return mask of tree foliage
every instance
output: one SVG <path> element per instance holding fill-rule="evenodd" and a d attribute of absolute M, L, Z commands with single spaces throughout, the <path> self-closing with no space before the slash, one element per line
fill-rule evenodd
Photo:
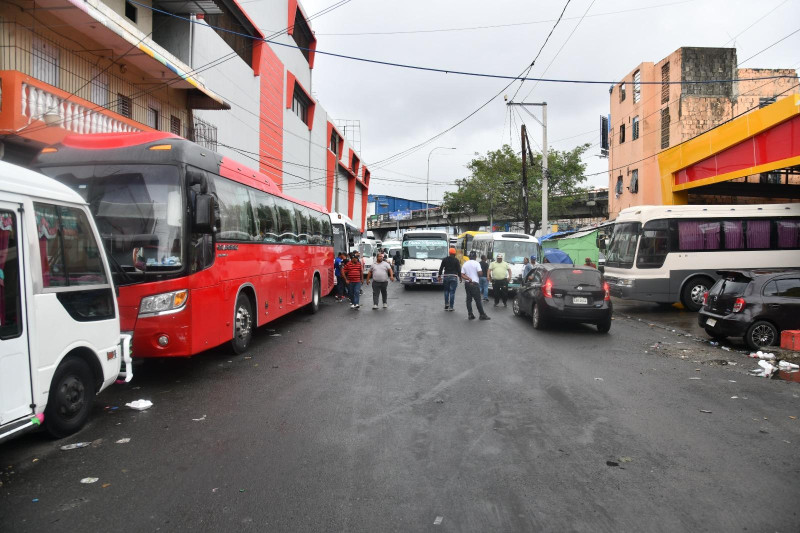
<path fill-rule="evenodd" d="M 522 175 L 522 159 L 508 144 L 472 160 L 467 166 L 471 173 L 470 177 L 456 181 L 458 191 L 445 193 L 443 205 L 449 212 L 469 212 L 486 215 L 493 214 L 494 220 L 508 220 L 521 221 L 523 216 Z M 567 151 L 549 150 L 548 155 L 548 185 L 549 213 L 567 207 L 572 197 L 586 190 L 580 185 L 587 180 L 584 176 L 586 165 L 580 160 L 590 145 L 584 144 Z M 541 223 L 541 197 L 542 153 L 533 151 L 533 161 L 527 160 L 529 218 L 538 228 Z"/>

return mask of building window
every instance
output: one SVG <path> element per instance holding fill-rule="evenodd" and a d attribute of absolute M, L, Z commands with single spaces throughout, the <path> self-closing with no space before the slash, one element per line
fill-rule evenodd
<path fill-rule="evenodd" d="M 117 93 L 117 113 L 123 116 L 128 118 L 132 118 L 132 101 L 130 97 Z"/>
<path fill-rule="evenodd" d="M 295 22 L 293 29 L 292 36 L 300 51 L 303 54 L 307 61 L 309 61 L 309 52 L 314 39 L 313 35 L 306 21 L 299 8 L 296 9 Z"/>
<path fill-rule="evenodd" d="M 624 82 L 619 85 L 619 101 L 621 102 L 625 100 L 626 96 L 626 85 Z"/>
<path fill-rule="evenodd" d="M 331 131 L 330 144 L 329 148 L 331 152 L 332 152 L 338 156 L 340 138 L 336 131 L 332 127 Z"/>
<path fill-rule="evenodd" d="M 629 184 L 628 190 L 633 194 L 638 193 L 638 169 L 634 169 L 631 173 L 630 186 Z"/>
<path fill-rule="evenodd" d="M 43 40 L 38 37 L 34 37 L 32 45 L 32 75 L 36 79 L 53 86 L 58 86 L 59 80 L 59 50 L 51 43 Z"/>
<path fill-rule="evenodd" d="M 125 0 L 125 17 L 132 21 L 135 25 L 137 22 L 137 8 L 132 2 Z"/>
<path fill-rule="evenodd" d="M 109 88 L 108 77 L 106 73 L 96 69 L 92 72 L 91 91 L 91 101 L 98 106 L 105 107 L 108 105 L 108 94 Z"/>
<path fill-rule="evenodd" d="M 669 147 L 670 143 L 670 118 L 669 107 L 662 109 L 661 114 L 661 149 L 665 149 Z"/>
<path fill-rule="evenodd" d="M 304 123 L 308 125 L 308 108 L 310 104 L 308 97 L 300 90 L 296 87 L 295 87 L 292 104 L 292 110 Z"/>
<path fill-rule="evenodd" d="M 212 151 L 216 151 L 218 146 L 217 139 L 217 127 L 194 116 L 193 119 L 193 125 L 190 134 L 190 140 Z"/>
<path fill-rule="evenodd" d="M 633 103 L 639 103 L 641 96 L 641 77 L 639 69 L 634 73 L 633 80 Z"/>
<path fill-rule="evenodd" d="M 625 142 L 625 126 L 626 125 L 622 124 L 619 129 L 619 144 L 621 144 Z"/>
<path fill-rule="evenodd" d="M 617 197 L 621 195 L 623 191 L 623 179 L 622 175 L 619 175 L 617 179 L 615 189 L 615 193 Z"/>
<path fill-rule="evenodd" d="M 146 125 L 154 129 L 159 130 L 159 111 L 156 109 L 148 106 L 147 111 Z"/>
<path fill-rule="evenodd" d="M 181 136 L 181 120 L 177 117 L 171 114 L 170 119 L 170 132 L 176 135 Z"/>
<path fill-rule="evenodd" d="M 662 80 L 661 95 L 661 103 L 663 104 L 669 102 L 669 91 L 670 71 L 670 67 L 669 63 L 665 63 L 661 69 Z"/>
<path fill-rule="evenodd" d="M 640 127 L 640 123 L 639 116 L 635 116 L 632 120 L 632 140 L 636 140 L 638 139 L 640 135 L 639 131 Z"/>

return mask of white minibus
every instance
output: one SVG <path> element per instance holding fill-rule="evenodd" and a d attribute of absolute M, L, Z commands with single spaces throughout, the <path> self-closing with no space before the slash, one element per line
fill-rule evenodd
<path fill-rule="evenodd" d="M 442 280 L 438 275 L 439 268 L 442 260 L 447 257 L 449 248 L 448 234 L 443 231 L 422 230 L 406 231 L 401 242 L 402 254 L 402 263 L 399 270 L 399 278 L 405 289 L 415 285 L 442 284 Z"/>
<path fill-rule="evenodd" d="M 51 435 L 60 438 L 78 431 L 88 419 L 95 395 L 122 377 L 127 381 L 131 379 L 130 336 L 120 334 L 119 313 L 111 275 L 100 237 L 86 204 L 78 194 L 62 184 L 35 172 L 0 161 L 0 440 L 43 424 Z M 126 369 L 121 372 L 122 360 Z"/>
<path fill-rule="evenodd" d="M 614 297 L 670 304 L 680 301 L 688 310 L 697 311 L 702 307 L 704 294 L 719 277 L 717 270 L 800 267 L 800 202 L 791 204 L 727 205 L 638 206 L 622 210 L 616 219 L 606 254 L 605 278 Z"/>
<path fill-rule="evenodd" d="M 479 260 L 482 255 L 486 255 L 489 261 L 493 260 L 498 254 L 502 254 L 505 261 L 511 264 L 512 279 L 509 283 L 509 290 L 514 291 L 521 285 L 524 266 L 524 258 L 533 256 L 538 258 L 539 246 L 538 238 L 522 233 L 495 232 L 474 234 L 469 250 L 476 251 Z"/>

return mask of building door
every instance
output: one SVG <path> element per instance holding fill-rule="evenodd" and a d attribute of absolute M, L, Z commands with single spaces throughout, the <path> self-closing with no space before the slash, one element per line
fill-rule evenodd
<path fill-rule="evenodd" d="M 22 241 L 21 224 L 19 217 L 20 204 L 0 203 L 0 425 L 32 414 L 31 367 L 28 344 L 25 308 L 25 290 L 23 261 L 19 254 L 25 247 L 19 245 Z"/>

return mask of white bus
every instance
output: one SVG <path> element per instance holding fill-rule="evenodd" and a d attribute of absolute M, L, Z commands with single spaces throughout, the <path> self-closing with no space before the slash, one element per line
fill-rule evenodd
<path fill-rule="evenodd" d="M 93 220 L 86 204 L 78 194 L 64 185 L 43 175 L 0 161 L 0 329 L 0 440 L 43 424 L 52 435 L 61 438 L 78 431 L 88 419 L 95 396 L 121 376 L 129 381 L 131 377 L 130 336 L 120 334 L 119 312 L 109 266 Z M 121 363 L 124 359 L 126 370 L 121 373 Z"/>
<path fill-rule="evenodd" d="M 402 263 L 399 270 L 399 279 L 405 288 L 416 285 L 442 284 L 442 279 L 437 275 L 442 259 L 447 258 L 449 247 L 448 234 L 444 231 L 415 230 L 405 232 L 401 243 L 402 253 Z"/>
<path fill-rule="evenodd" d="M 332 225 L 334 244 L 334 256 L 336 257 L 341 252 L 348 253 L 358 249 L 358 245 L 361 240 L 361 233 L 356 227 L 350 218 L 340 213 L 334 212 L 329 213 Z"/>
<path fill-rule="evenodd" d="M 506 262 L 510 263 L 512 272 L 512 278 L 509 284 L 509 290 L 515 291 L 521 285 L 524 266 L 523 261 L 525 257 L 538 257 L 539 247 L 539 242 L 537 238 L 523 233 L 495 232 L 474 234 L 469 250 L 476 251 L 479 260 L 481 255 L 486 255 L 491 262 L 498 254 L 502 254 Z"/>
<path fill-rule="evenodd" d="M 374 262 L 377 255 L 378 246 L 374 238 L 368 237 L 369 238 L 362 239 L 358 246 L 358 250 L 361 256 L 363 267 L 363 274 L 365 277 Z"/>
<path fill-rule="evenodd" d="M 605 278 L 609 284 L 612 295 L 623 298 L 669 304 L 679 301 L 689 310 L 696 311 L 702 306 L 703 295 L 718 278 L 717 270 L 734 268 L 739 269 L 800 267 L 800 203 L 787 204 L 739 205 L 638 206 L 622 210 L 616 220 L 606 255 Z"/>

